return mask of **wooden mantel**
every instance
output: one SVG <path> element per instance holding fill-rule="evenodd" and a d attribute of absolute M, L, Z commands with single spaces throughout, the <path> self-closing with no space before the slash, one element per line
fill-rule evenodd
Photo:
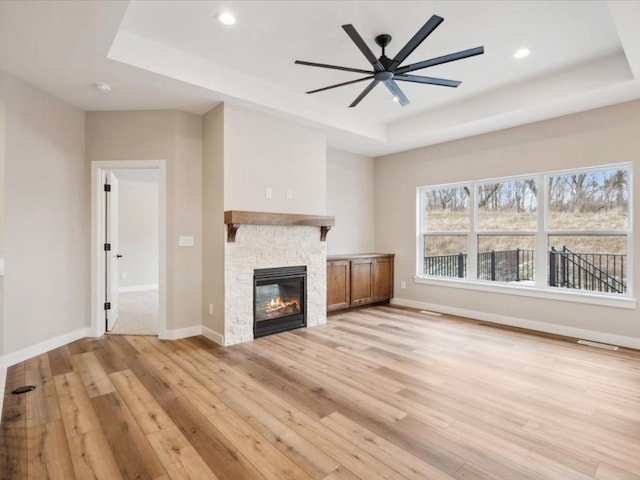
<path fill-rule="evenodd" d="M 320 227 L 320 240 L 325 242 L 327 233 L 335 224 L 335 217 L 331 216 L 324 216 L 297 214 L 256 212 L 231 210 L 224 212 L 224 221 L 227 226 L 227 242 L 235 242 L 235 235 L 240 225 L 270 225 L 293 226 L 315 226 Z"/>

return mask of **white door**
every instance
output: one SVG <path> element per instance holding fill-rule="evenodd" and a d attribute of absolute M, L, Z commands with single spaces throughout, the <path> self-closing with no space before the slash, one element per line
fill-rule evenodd
<path fill-rule="evenodd" d="M 119 310 L 118 307 L 118 285 L 119 273 L 118 262 L 121 257 L 118 248 L 118 180 L 113 172 L 108 172 L 106 176 L 106 183 L 110 185 L 109 190 L 105 192 L 106 200 L 106 238 L 105 242 L 110 245 L 110 250 L 105 250 L 106 274 L 106 302 L 110 303 L 110 308 L 105 310 L 106 318 L 106 332 L 111 331 L 118 319 Z"/>

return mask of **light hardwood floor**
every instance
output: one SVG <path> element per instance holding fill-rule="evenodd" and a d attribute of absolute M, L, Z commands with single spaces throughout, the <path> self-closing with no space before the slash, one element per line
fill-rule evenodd
<path fill-rule="evenodd" d="M 270 336 L 243 345 L 221 348 L 201 337 L 163 342 L 154 337 L 118 336 L 81 340 L 10 368 L 7 373 L 7 392 L 22 384 L 37 384 L 37 390 L 21 396 L 5 395 L 0 441 L 0 478 L 5 479 L 253 479 L 460 479 L 619 480 L 640 478 L 640 352 L 625 350 L 614 352 L 576 345 L 573 341 L 444 316 L 436 317 L 389 307 L 377 307 L 330 316 L 328 325 Z"/>

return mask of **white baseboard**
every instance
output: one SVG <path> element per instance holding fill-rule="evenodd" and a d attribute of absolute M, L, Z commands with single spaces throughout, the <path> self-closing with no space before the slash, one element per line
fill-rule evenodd
<path fill-rule="evenodd" d="M 55 349 L 82 338 L 91 336 L 91 327 L 85 327 L 47 340 L 34 345 L 3 356 L 0 360 L 0 367 L 5 368 Z"/>
<path fill-rule="evenodd" d="M 195 336 L 202 334 L 202 325 L 194 325 L 196 326 L 187 327 L 179 329 L 171 329 L 173 330 L 165 329 L 160 331 L 159 335 L 159 339 L 166 340 L 173 340 Z"/>
<path fill-rule="evenodd" d="M 203 326 L 202 327 L 202 335 L 211 340 L 215 343 L 221 346 L 224 346 L 224 336 L 217 332 L 208 328 L 209 327 Z"/>
<path fill-rule="evenodd" d="M 393 298 L 390 303 L 397 305 L 438 312 L 504 325 L 506 325 L 581 339 L 588 340 L 635 349 L 640 349 L 640 338 L 631 337 L 567 326 L 512 317 L 442 305 L 415 301 L 407 299 L 397 298 Z"/>
<path fill-rule="evenodd" d="M 151 284 L 147 285 L 140 285 L 121 287 L 121 286 L 117 288 L 118 293 L 127 293 L 132 292 L 149 291 L 158 290 L 159 287 L 158 284 Z"/>
<path fill-rule="evenodd" d="M 198 325 L 179 329 L 161 331 L 158 338 L 165 340 L 175 340 L 200 335 L 202 335 L 219 345 L 224 346 L 224 336 L 202 325 Z"/>

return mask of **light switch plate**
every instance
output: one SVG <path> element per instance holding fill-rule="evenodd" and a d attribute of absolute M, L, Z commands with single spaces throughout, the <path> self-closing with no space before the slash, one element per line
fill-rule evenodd
<path fill-rule="evenodd" d="M 194 237 L 192 236 L 179 236 L 178 246 L 183 247 L 193 247 L 194 245 Z"/>

